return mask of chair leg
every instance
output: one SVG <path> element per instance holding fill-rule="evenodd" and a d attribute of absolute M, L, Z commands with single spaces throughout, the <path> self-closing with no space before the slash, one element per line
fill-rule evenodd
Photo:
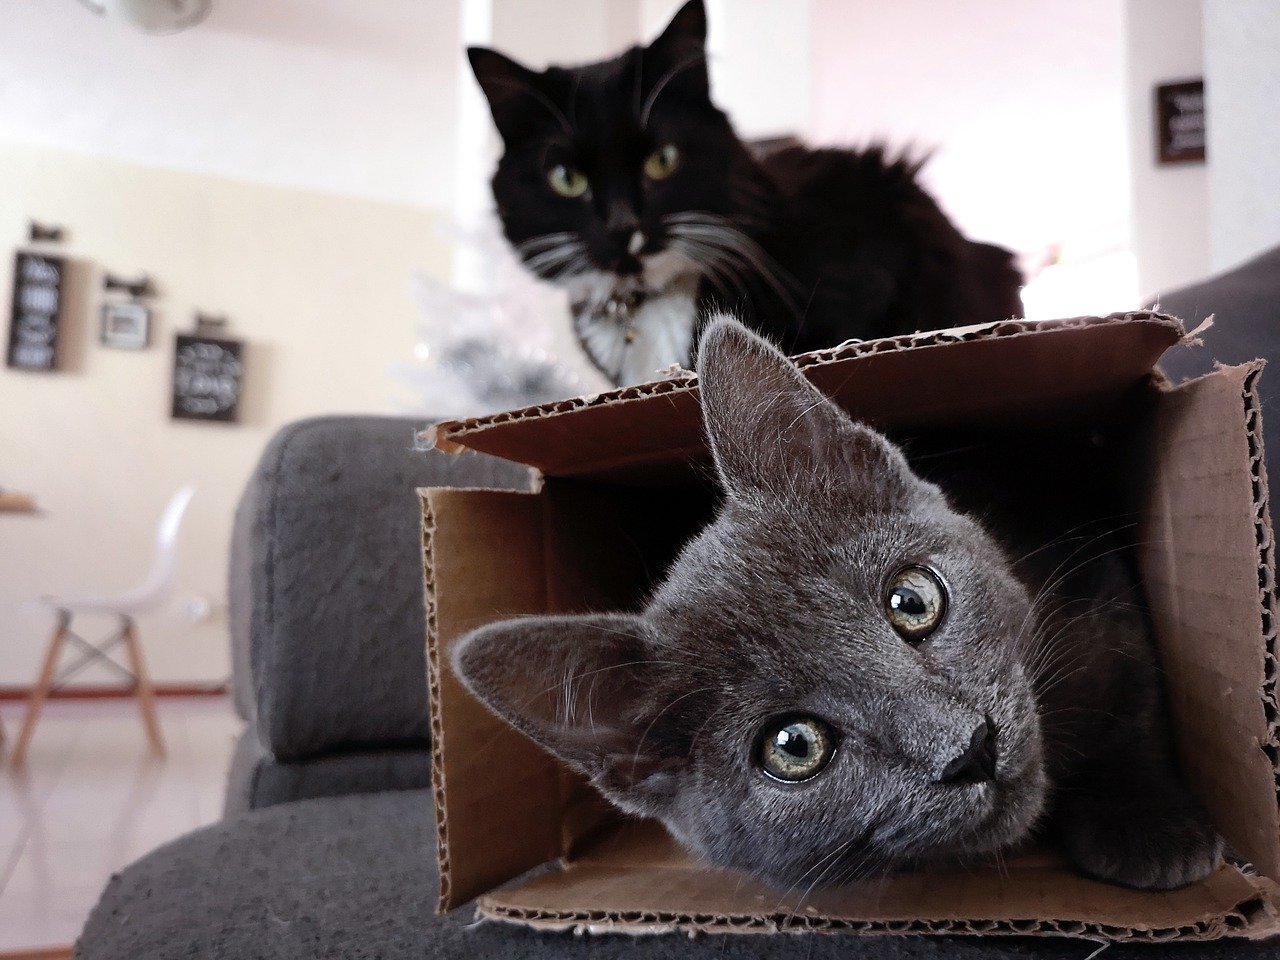
<path fill-rule="evenodd" d="M 124 641 L 131 668 L 136 677 L 136 692 L 147 737 L 154 753 L 159 756 L 164 756 L 166 751 L 157 716 L 155 693 L 144 660 L 133 619 L 129 617 L 124 619 L 123 628 Z"/>
<path fill-rule="evenodd" d="M 58 621 L 48 647 L 40 674 L 29 698 L 25 716 L 11 760 L 13 767 L 21 767 L 25 762 L 27 750 L 45 702 L 52 687 L 59 657 L 68 629 L 71 617 L 67 611 L 59 610 Z"/>

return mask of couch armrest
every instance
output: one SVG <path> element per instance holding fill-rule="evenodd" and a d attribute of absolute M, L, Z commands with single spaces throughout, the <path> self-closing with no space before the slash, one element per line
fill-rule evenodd
<path fill-rule="evenodd" d="M 233 535 L 229 582 L 236 704 L 274 760 L 286 762 L 354 748 L 421 747 L 428 739 L 419 503 L 414 490 L 425 485 L 528 489 L 531 474 L 523 467 L 485 456 L 452 456 L 415 450 L 412 437 L 423 421 L 403 418 L 351 416 L 309 419 L 286 426 L 270 441 L 238 507 Z"/>

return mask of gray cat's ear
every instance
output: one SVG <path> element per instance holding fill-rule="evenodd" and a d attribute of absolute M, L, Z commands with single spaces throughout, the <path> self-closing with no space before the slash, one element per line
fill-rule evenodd
<path fill-rule="evenodd" d="M 538 743 L 589 776 L 599 789 L 627 811 L 652 815 L 659 813 L 674 791 L 680 759 L 653 736 L 646 692 L 651 688 L 653 663 L 646 650 L 644 622 L 636 616 L 606 614 L 523 618 L 495 623 L 467 634 L 456 646 L 451 659 L 457 676 L 487 707 Z"/>
<path fill-rule="evenodd" d="M 643 52 L 644 80 L 651 101 L 659 95 L 682 95 L 692 98 L 706 99 L 709 95 L 705 48 L 707 25 L 705 9 L 702 0 L 688 0 L 675 14 L 666 28 Z"/>
<path fill-rule="evenodd" d="M 467 56 L 474 74 L 488 102 L 495 125 L 504 142 L 510 144 L 533 126 L 532 119 L 539 116 L 542 108 L 537 106 L 537 101 L 546 97 L 539 89 L 540 74 L 499 52 L 485 47 L 475 46 L 467 48 Z"/>
<path fill-rule="evenodd" d="M 900 451 L 879 433 L 853 421 L 802 375 L 796 366 L 776 348 L 732 318 L 724 316 L 712 320 L 701 337 L 697 367 L 704 422 L 720 478 L 730 496 L 741 501 L 806 499 L 834 489 L 858 492 L 868 498 L 897 501 L 918 484 Z"/>

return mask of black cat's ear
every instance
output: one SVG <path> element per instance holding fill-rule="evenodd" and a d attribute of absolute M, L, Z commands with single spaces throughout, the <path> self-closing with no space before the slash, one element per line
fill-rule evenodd
<path fill-rule="evenodd" d="M 673 795 L 681 758 L 657 737 L 647 706 L 654 666 L 646 647 L 644 621 L 632 615 L 603 614 L 533 617 L 498 622 L 467 634 L 455 648 L 452 657 L 454 670 L 467 687 L 494 712 L 555 755 L 587 774 L 608 797 L 629 812 L 656 815 Z"/>
<path fill-rule="evenodd" d="M 707 31 L 707 21 L 703 0 L 688 0 L 676 13 L 666 28 L 644 51 L 644 77 L 650 105 L 660 95 L 678 95 L 692 98 L 707 99 L 709 94 L 705 47 Z"/>
<path fill-rule="evenodd" d="M 495 125 L 504 142 L 509 144 L 520 137 L 532 127 L 534 118 L 545 108 L 539 107 L 539 101 L 545 101 L 545 95 L 539 88 L 539 73 L 494 50 L 484 47 L 474 46 L 467 49 L 467 56 L 475 76 L 488 102 Z"/>
<path fill-rule="evenodd" d="M 697 367 L 704 422 L 720 478 L 730 496 L 744 502 L 760 499 L 792 501 L 836 491 L 886 503 L 898 501 L 918 484 L 900 451 L 879 433 L 853 421 L 802 375 L 796 366 L 772 345 L 730 317 L 713 318 L 701 338 Z"/>

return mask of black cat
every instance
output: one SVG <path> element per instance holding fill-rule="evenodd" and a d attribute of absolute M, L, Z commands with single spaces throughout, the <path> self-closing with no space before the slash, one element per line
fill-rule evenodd
<path fill-rule="evenodd" d="M 876 147 L 859 151 L 784 146 L 754 151 L 738 138 L 728 118 L 710 100 L 705 55 L 706 20 L 702 0 L 689 0 L 649 47 L 634 47 L 614 59 L 581 67 L 533 71 L 490 49 L 472 48 L 467 52 L 506 148 L 491 183 L 506 236 L 530 270 L 569 289 L 579 338 L 592 361 L 616 384 L 646 381 L 671 363 L 689 366 L 700 334 L 699 321 L 712 307 L 726 307 L 792 354 L 860 339 L 1003 319 L 1021 314 L 1020 275 L 1007 249 L 966 240 L 916 180 L 919 164 Z"/>

